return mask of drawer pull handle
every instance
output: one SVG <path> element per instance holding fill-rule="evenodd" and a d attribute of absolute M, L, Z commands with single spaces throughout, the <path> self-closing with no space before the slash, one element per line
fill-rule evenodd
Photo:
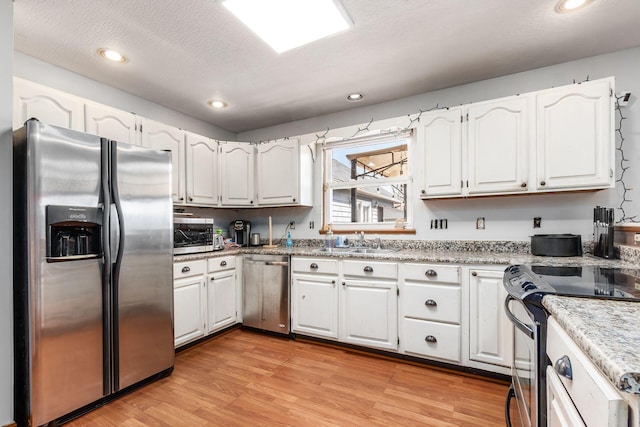
<path fill-rule="evenodd" d="M 572 369 L 570 360 L 568 356 L 564 354 L 561 358 L 557 360 L 554 366 L 555 371 L 560 375 L 565 377 L 570 380 L 572 380 Z"/>
<path fill-rule="evenodd" d="M 429 343 L 437 343 L 437 339 L 433 335 L 429 335 L 425 337 L 425 341 Z"/>
<path fill-rule="evenodd" d="M 223 260 L 223 261 L 220 262 L 220 266 L 224 267 L 225 266 L 227 265 L 227 262 Z"/>
<path fill-rule="evenodd" d="M 437 276 L 437 272 L 435 270 L 431 269 L 430 269 L 425 272 L 425 276 L 426 276 L 430 278 L 436 278 Z"/>
<path fill-rule="evenodd" d="M 370 266 L 365 266 L 363 270 L 365 270 L 363 271 L 367 273 L 371 273 L 373 272 L 373 268 Z"/>
<path fill-rule="evenodd" d="M 311 269 L 318 269 L 318 265 L 316 263 L 312 263 L 310 266 Z"/>
<path fill-rule="evenodd" d="M 187 273 L 191 271 L 190 267 L 188 266 L 186 266 L 182 268 L 181 272 L 183 273 Z"/>
<path fill-rule="evenodd" d="M 435 307 L 437 306 L 437 302 L 431 299 L 429 299 L 425 301 L 425 305 L 428 306 Z"/>

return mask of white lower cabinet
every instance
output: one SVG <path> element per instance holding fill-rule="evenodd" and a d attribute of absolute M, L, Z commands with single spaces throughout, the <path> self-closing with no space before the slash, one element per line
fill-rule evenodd
<path fill-rule="evenodd" d="M 236 260 L 236 255 L 174 263 L 174 329 L 175 347 L 181 346 L 231 325 L 238 323 L 238 294 Z"/>
<path fill-rule="evenodd" d="M 557 322 L 551 316 L 548 320 L 547 341 L 547 354 L 553 366 L 558 366 L 558 360 L 562 359 L 562 366 L 570 366 L 571 370 L 570 374 L 560 374 L 551 366 L 547 368 L 547 405 L 549 426 L 588 426 L 617 427 L 638 426 L 638 419 L 629 421 L 629 406 L 621 394 L 591 361 L 587 355 L 581 350 Z"/>
<path fill-rule="evenodd" d="M 504 309 L 504 302 L 507 295 L 503 285 L 504 266 L 496 267 L 471 268 L 469 274 L 469 360 L 487 364 L 486 368 L 490 370 L 492 365 L 510 367 L 512 358 L 513 326 L 506 316 Z"/>
<path fill-rule="evenodd" d="M 400 265 L 400 305 L 401 309 L 400 318 L 401 326 L 400 348 L 403 353 L 415 356 L 441 359 L 448 362 L 461 363 L 461 285 L 460 266 L 406 263 Z"/>
<path fill-rule="evenodd" d="M 174 343 L 176 347 L 204 336 L 206 331 L 206 260 L 193 261 L 174 263 Z"/>
<path fill-rule="evenodd" d="M 224 256 L 226 257 L 212 258 L 208 259 L 208 267 L 207 304 L 207 333 L 211 333 L 236 323 L 237 319 L 237 280 L 235 256 Z"/>

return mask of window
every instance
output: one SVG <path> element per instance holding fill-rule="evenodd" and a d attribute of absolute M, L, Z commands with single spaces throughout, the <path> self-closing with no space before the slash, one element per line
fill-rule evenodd
<path fill-rule="evenodd" d="M 332 224 L 334 229 L 339 230 L 357 229 L 368 230 L 394 229 L 398 219 L 408 224 L 409 200 L 408 196 L 411 179 L 409 172 L 409 156 L 412 137 L 410 131 L 400 135 L 388 135 L 384 137 L 362 138 L 356 140 L 328 143 L 324 146 L 324 225 Z"/>

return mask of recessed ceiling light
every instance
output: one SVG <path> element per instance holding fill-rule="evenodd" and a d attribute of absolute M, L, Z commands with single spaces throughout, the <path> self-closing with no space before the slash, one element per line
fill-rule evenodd
<path fill-rule="evenodd" d="M 588 4 L 592 0 L 561 0 L 556 7 L 557 12 L 567 12 L 575 10 Z"/>
<path fill-rule="evenodd" d="M 360 93 L 352 93 L 347 96 L 347 100 L 351 102 L 356 102 L 361 101 L 364 97 L 364 95 Z"/>
<path fill-rule="evenodd" d="M 219 100 L 212 100 L 207 102 L 208 105 L 216 109 L 223 109 L 227 107 L 229 105 L 223 101 Z"/>
<path fill-rule="evenodd" d="M 127 58 L 125 56 L 115 50 L 103 48 L 98 50 L 98 54 L 104 58 L 114 62 L 126 62 Z"/>
<path fill-rule="evenodd" d="M 352 23 L 341 4 L 339 0 L 228 0 L 224 0 L 223 5 L 276 51 L 280 53 L 329 36 L 345 30 L 351 27 Z"/>

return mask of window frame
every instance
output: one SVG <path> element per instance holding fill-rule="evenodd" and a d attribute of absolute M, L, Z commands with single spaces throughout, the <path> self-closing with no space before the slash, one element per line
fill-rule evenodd
<path fill-rule="evenodd" d="M 414 174 L 413 176 L 416 139 L 415 129 L 406 129 L 401 131 L 381 133 L 353 138 L 346 138 L 335 141 L 325 141 L 322 148 L 322 204 L 322 219 L 323 223 L 321 233 L 326 232 L 330 223 L 334 232 L 344 232 L 361 231 L 375 233 L 402 233 L 411 234 L 416 232 L 412 227 L 413 221 L 414 200 L 411 196 L 413 188 Z M 396 227 L 396 222 L 377 222 L 373 223 L 353 222 L 332 222 L 332 208 L 333 190 L 387 186 L 395 184 L 406 184 L 405 199 L 406 218 L 401 227 Z M 407 175 L 400 177 L 385 177 L 356 180 L 351 179 L 343 182 L 331 182 L 332 172 L 332 151 L 343 148 L 364 147 L 390 142 L 401 142 L 402 140 L 407 146 Z M 375 209 L 372 204 L 371 209 Z"/>

